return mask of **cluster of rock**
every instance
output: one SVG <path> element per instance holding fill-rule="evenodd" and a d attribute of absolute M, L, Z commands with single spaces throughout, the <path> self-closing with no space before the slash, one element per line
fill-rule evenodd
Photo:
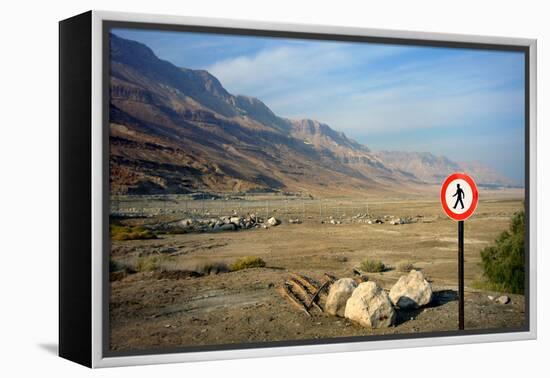
<path fill-rule="evenodd" d="M 343 278 L 338 280 L 331 285 L 325 306 L 325 309 L 329 314 L 347 318 L 360 324 L 365 327 L 373 328 L 388 327 L 395 323 L 396 315 L 396 309 L 409 309 L 424 306 L 431 302 L 433 293 L 430 283 L 426 281 L 422 273 L 413 269 L 408 275 L 401 277 L 388 293 L 374 282 L 370 281 L 358 284 L 351 278 Z"/>
<path fill-rule="evenodd" d="M 392 225 L 398 225 L 414 223 L 418 222 L 423 216 L 409 217 L 411 216 L 401 217 L 397 217 L 389 215 L 381 216 L 374 216 L 364 213 L 360 213 L 351 217 L 352 223 L 379 224 L 388 223 Z"/>
<path fill-rule="evenodd" d="M 281 221 L 274 217 L 271 217 L 266 220 L 253 214 L 249 214 L 243 217 L 235 215 L 216 218 L 202 219 L 192 219 L 190 218 L 174 222 L 154 224 L 147 226 L 150 230 L 157 231 L 175 233 L 202 232 L 232 231 L 259 228 L 267 228 L 279 225 Z"/>
<path fill-rule="evenodd" d="M 114 217 L 127 218 L 145 218 L 157 216 L 167 213 L 168 212 L 161 208 L 143 208 L 127 207 L 129 208 L 111 209 L 110 216 Z"/>
<path fill-rule="evenodd" d="M 408 217 L 403 217 L 405 218 L 395 218 L 390 220 L 389 223 L 392 225 L 397 225 L 408 224 L 413 223 L 413 222 L 412 218 Z"/>

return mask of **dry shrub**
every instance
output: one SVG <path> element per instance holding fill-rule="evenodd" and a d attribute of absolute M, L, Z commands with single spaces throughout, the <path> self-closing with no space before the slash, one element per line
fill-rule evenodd
<path fill-rule="evenodd" d="M 361 262 L 360 267 L 361 270 L 370 273 L 383 272 L 386 268 L 385 264 L 382 261 L 378 260 L 370 259 L 366 259 Z"/>
<path fill-rule="evenodd" d="M 129 240 L 136 240 L 157 239 L 156 235 L 152 232 L 140 226 L 126 226 L 111 224 L 110 227 L 110 236 L 112 240 L 122 241 Z"/>
<path fill-rule="evenodd" d="M 266 265 L 265 261 L 262 259 L 258 257 L 254 256 L 246 256 L 235 261 L 231 266 L 231 271 L 236 271 L 251 268 L 261 267 L 265 267 Z"/>
<path fill-rule="evenodd" d="M 169 257 L 161 255 L 149 255 L 147 256 L 142 256 L 137 259 L 135 267 L 135 270 L 139 272 L 144 272 L 160 270 L 164 270 L 167 262 L 172 261 Z"/>

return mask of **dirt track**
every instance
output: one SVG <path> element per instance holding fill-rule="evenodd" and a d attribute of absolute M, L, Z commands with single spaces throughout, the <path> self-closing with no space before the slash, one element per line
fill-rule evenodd
<path fill-rule="evenodd" d="M 457 324 L 456 277 L 456 224 L 441 215 L 439 204 L 414 202 L 405 207 L 403 203 L 388 204 L 376 210 L 383 214 L 399 215 L 404 211 L 421 215 L 423 220 L 418 223 L 400 225 L 380 224 L 344 224 L 338 225 L 309 223 L 293 225 L 286 223 L 267 230 L 261 229 L 233 232 L 168 235 L 156 240 L 113 242 L 112 259 L 130 264 L 140 255 L 168 252 L 174 256 L 173 269 L 190 269 L 205 261 L 230 263 L 239 257 L 251 255 L 260 257 L 266 261 L 267 267 L 193 278 L 171 279 L 154 272 L 135 273 L 111 283 L 111 348 L 116 351 L 173 346 L 189 346 L 319 338 L 390 333 L 407 333 L 454 330 Z M 275 290 L 293 272 L 298 272 L 319 281 L 323 281 L 323 273 L 329 272 L 338 277 L 352 277 L 352 269 L 366 257 L 381 259 L 391 269 L 383 273 L 369 274 L 370 279 L 389 289 L 403 273 L 391 268 L 402 260 L 409 260 L 431 280 L 436 293 L 432 306 L 416 311 L 398 312 L 397 326 L 386 329 L 369 330 L 356 325 L 344 319 L 332 317 L 313 310 L 311 319 L 298 311 Z M 507 305 L 495 305 L 486 296 L 491 293 L 477 292 L 467 286 L 481 275 L 479 251 L 507 227 L 511 215 L 522 206 L 519 200 L 480 201 L 476 216 L 467 222 L 465 231 L 466 329 L 482 329 L 522 326 L 524 318 L 524 296 L 511 296 L 512 302 Z"/>

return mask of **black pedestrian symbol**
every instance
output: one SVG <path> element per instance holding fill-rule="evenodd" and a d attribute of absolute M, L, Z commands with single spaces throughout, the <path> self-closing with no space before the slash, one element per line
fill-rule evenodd
<path fill-rule="evenodd" d="M 464 209 L 464 206 L 463 199 L 465 195 L 464 196 L 464 191 L 461 189 L 460 184 L 457 184 L 457 190 L 455 194 L 451 197 L 457 197 L 457 199 L 454 206 L 453 205 L 453 209 L 457 209 L 456 208 L 459 203 L 461 204 L 461 209 Z"/>

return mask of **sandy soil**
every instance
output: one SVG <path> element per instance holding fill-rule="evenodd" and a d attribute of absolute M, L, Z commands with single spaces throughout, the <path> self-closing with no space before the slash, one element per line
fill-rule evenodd
<path fill-rule="evenodd" d="M 277 227 L 234 232 L 204 233 L 162 236 L 158 239 L 116 242 L 112 243 L 112 260 L 132 265 L 138 257 L 153 254 L 171 255 L 169 270 L 191 269 L 205 262 L 231 262 L 242 256 L 259 256 L 268 263 L 266 267 L 192 278 L 185 278 L 157 272 L 144 272 L 131 274 L 112 282 L 110 303 L 111 349 L 119 352 L 142 349 L 305 339 L 323 339 L 332 337 L 456 330 L 457 323 L 456 277 L 457 273 L 456 246 L 456 223 L 443 216 L 438 201 L 382 201 L 370 207 L 379 215 L 421 216 L 418 223 L 399 225 L 346 223 L 338 225 L 307 222 L 300 224 L 283 224 Z M 389 290 L 403 273 L 393 268 L 402 260 L 411 261 L 432 283 L 435 293 L 432 305 L 413 311 L 399 311 L 395 327 L 374 330 L 361 327 L 347 320 L 312 310 L 312 317 L 305 316 L 278 293 L 277 289 L 294 271 L 322 283 L 325 271 L 337 277 L 353 277 L 353 268 L 366 258 L 378 258 L 391 268 L 385 272 L 369 274 L 368 278 Z M 512 301 L 507 305 L 497 305 L 487 298 L 490 293 L 472 289 L 469 285 L 481 275 L 479 251 L 493 241 L 500 232 L 506 229 L 513 213 L 521 208 L 522 201 L 495 197 L 480 202 L 475 216 L 466 222 L 465 233 L 466 329 L 485 329 L 522 326 L 524 319 L 524 297 L 510 294 Z"/>

